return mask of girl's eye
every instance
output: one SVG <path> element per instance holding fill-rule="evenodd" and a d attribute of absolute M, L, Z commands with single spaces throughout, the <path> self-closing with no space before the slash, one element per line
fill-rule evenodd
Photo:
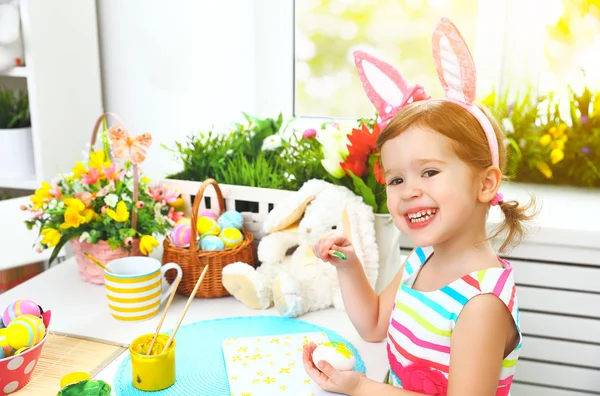
<path fill-rule="evenodd" d="M 401 178 L 396 178 L 392 179 L 389 183 L 389 185 L 398 185 L 402 183 L 403 183 L 403 179 Z"/>
<path fill-rule="evenodd" d="M 423 172 L 423 176 L 428 178 L 436 175 L 440 172 L 436 170 L 425 170 L 427 171 Z"/>

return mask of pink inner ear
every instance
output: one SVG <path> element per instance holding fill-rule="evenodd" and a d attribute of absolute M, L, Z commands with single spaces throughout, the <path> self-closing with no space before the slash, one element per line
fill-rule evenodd
<path fill-rule="evenodd" d="M 354 51 L 355 63 L 359 76 L 367 96 L 378 112 L 382 117 L 386 114 L 390 114 L 394 106 L 398 106 L 402 101 L 408 89 L 408 84 L 398 71 L 389 64 L 369 54 L 362 51 Z M 392 102 L 386 101 L 382 96 L 383 92 Z M 368 76 L 366 70 L 369 70 Z"/>
<path fill-rule="evenodd" d="M 400 73 L 391 65 L 369 54 L 362 51 L 355 51 L 354 54 L 356 67 L 364 89 L 369 99 L 376 109 L 379 114 L 380 119 L 378 120 L 380 127 L 384 127 L 396 113 L 398 109 L 415 100 L 421 100 L 429 98 L 421 86 L 410 86 Z"/>
<path fill-rule="evenodd" d="M 442 18 L 435 28 L 432 39 L 433 55 L 438 75 L 447 97 L 467 104 L 471 104 L 475 101 L 476 95 L 476 72 L 474 62 L 468 47 L 460 32 L 452 22 L 446 18 Z"/>

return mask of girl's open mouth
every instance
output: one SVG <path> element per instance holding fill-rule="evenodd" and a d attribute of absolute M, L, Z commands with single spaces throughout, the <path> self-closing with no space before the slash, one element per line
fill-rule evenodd
<path fill-rule="evenodd" d="M 432 222 L 439 210 L 438 208 L 427 208 L 405 214 L 405 218 L 410 228 L 414 229 L 423 228 Z"/>

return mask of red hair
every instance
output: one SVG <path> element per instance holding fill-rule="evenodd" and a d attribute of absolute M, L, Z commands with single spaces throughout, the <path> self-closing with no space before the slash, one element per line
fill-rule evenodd
<path fill-rule="evenodd" d="M 493 165 L 489 145 L 484 130 L 474 116 L 460 106 L 449 101 L 433 100 L 426 100 L 413 103 L 401 109 L 392 120 L 380 134 L 376 142 L 376 146 L 379 151 L 385 142 L 398 136 L 412 126 L 423 126 L 438 132 L 454 141 L 453 148 L 458 157 L 473 169 L 485 169 Z M 492 235 L 492 239 L 506 232 L 506 237 L 499 250 L 503 252 L 510 246 L 516 246 L 526 234 L 523 223 L 533 218 L 536 213 L 528 214 L 529 210 L 536 204 L 533 196 L 531 201 L 526 205 L 521 205 L 516 201 L 505 201 L 499 204 L 504 216 L 504 221 Z M 507 153 L 504 143 L 504 134 L 498 123 L 483 106 L 477 106 L 482 110 L 493 126 L 498 144 L 500 169 L 504 174 Z"/>

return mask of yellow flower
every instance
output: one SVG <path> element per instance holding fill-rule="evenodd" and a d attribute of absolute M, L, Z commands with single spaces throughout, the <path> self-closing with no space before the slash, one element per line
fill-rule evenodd
<path fill-rule="evenodd" d="M 85 222 L 85 217 L 81 215 L 79 211 L 73 207 L 68 207 L 64 214 L 64 222 L 60 226 L 61 229 L 67 229 L 72 227 L 77 229 L 81 224 Z"/>
<path fill-rule="evenodd" d="M 553 149 L 551 152 L 550 156 L 552 164 L 556 164 L 564 159 L 564 154 L 563 150 L 559 149 Z"/>
<path fill-rule="evenodd" d="M 552 138 L 557 139 L 564 135 L 565 132 L 568 127 L 565 123 L 561 124 L 558 127 L 554 126 L 551 129 L 550 127 L 549 133 L 554 137 Z"/>
<path fill-rule="evenodd" d="M 33 193 L 35 194 L 29 198 L 33 204 L 34 209 L 38 209 L 42 207 L 44 203 L 46 203 L 49 198 L 51 198 L 50 191 L 52 188 L 50 184 L 46 182 L 42 182 L 42 186 Z"/>
<path fill-rule="evenodd" d="M 81 214 L 83 215 L 84 219 L 83 223 L 87 223 L 93 220 L 95 213 L 92 209 L 85 209 Z"/>
<path fill-rule="evenodd" d="M 94 152 L 90 152 L 90 159 L 88 165 L 92 168 L 97 169 L 95 170 L 101 171 L 104 167 L 109 168 L 111 164 L 110 160 L 105 161 L 105 155 L 104 151 L 98 151 Z"/>
<path fill-rule="evenodd" d="M 79 179 L 81 178 L 83 174 L 87 173 L 87 170 L 84 165 L 80 162 L 76 162 L 76 164 L 74 168 L 72 168 L 73 175 L 73 179 Z"/>
<path fill-rule="evenodd" d="M 128 220 L 130 214 L 128 210 L 124 201 L 119 201 L 116 207 L 116 211 L 115 211 L 111 209 L 110 208 L 106 209 L 106 214 L 111 218 L 117 222 L 124 222 Z"/>
<path fill-rule="evenodd" d="M 555 150 L 557 149 L 559 150 L 563 150 L 565 145 L 565 142 L 561 139 L 562 140 L 557 140 L 552 144 L 552 148 Z"/>
<path fill-rule="evenodd" d="M 81 200 L 74 198 L 65 198 L 64 203 L 67 207 L 77 211 L 77 212 L 81 212 L 85 209 L 85 205 Z"/>
<path fill-rule="evenodd" d="M 56 246 L 60 240 L 61 236 L 60 232 L 57 230 L 52 228 L 48 228 L 41 231 L 41 235 L 43 236 L 42 242 L 43 244 L 47 244 L 49 248 Z"/>
<path fill-rule="evenodd" d="M 86 209 L 85 204 L 81 200 L 73 198 L 66 198 L 64 202 L 67 208 L 64 214 L 64 222 L 60 226 L 61 229 L 66 229 L 71 227 L 76 228 L 83 224 L 88 222 L 93 219 L 94 212 L 90 209 Z"/>
<path fill-rule="evenodd" d="M 537 164 L 536 162 L 536 167 L 547 179 L 551 179 L 553 176 L 552 171 L 549 166 L 549 165 L 544 162 L 538 162 Z"/>
<path fill-rule="evenodd" d="M 142 177 L 140 180 L 141 182 L 145 184 L 149 184 L 150 183 L 150 179 L 147 177 Z"/>
<path fill-rule="evenodd" d="M 141 238 L 139 247 L 142 254 L 146 255 L 150 254 L 155 246 L 159 246 L 158 242 L 155 238 L 150 235 L 145 235 Z"/>
<path fill-rule="evenodd" d="M 546 147 L 552 140 L 552 136 L 548 134 L 546 134 L 540 138 L 540 142 L 539 142 L 541 146 Z M 554 126 L 553 128 L 555 128 Z"/>

